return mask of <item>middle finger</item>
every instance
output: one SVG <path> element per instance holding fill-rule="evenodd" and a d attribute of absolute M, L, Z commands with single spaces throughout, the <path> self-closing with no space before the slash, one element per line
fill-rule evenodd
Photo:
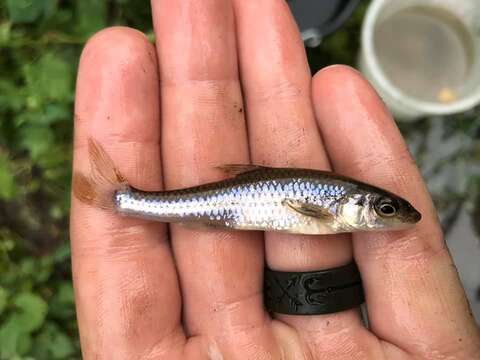
<path fill-rule="evenodd" d="M 238 77 L 233 12 L 230 1 L 222 0 L 152 0 L 159 59 L 162 100 L 162 149 L 166 187 L 170 189 L 190 186 L 221 179 L 223 175 L 214 166 L 227 163 L 249 163 L 246 129 L 243 115 L 241 91 Z M 270 319 L 263 310 L 262 296 L 263 243 L 259 233 L 236 232 L 217 230 L 195 230 L 172 224 L 171 231 L 173 248 L 179 274 L 184 306 L 184 324 L 189 335 L 204 344 L 209 358 L 278 358 L 279 354 L 275 353 L 275 341 L 268 325 Z"/>
<path fill-rule="evenodd" d="M 241 76 L 245 94 L 251 154 L 254 163 L 264 164 L 281 167 L 300 167 L 322 169 L 331 169 L 314 117 L 310 94 L 311 78 L 301 38 L 286 2 L 275 0 L 254 1 L 234 0 L 239 46 Z M 266 233 L 265 238 L 266 259 L 268 266 L 276 270 L 291 271 L 301 271 L 318 270 L 335 267 L 348 263 L 353 258 L 350 237 L 346 235 L 308 236 L 274 233 Z M 347 337 L 352 345 L 345 349 L 353 350 L 359 329 L 363 335 L 364 329 L 361 324 L 358 311 L 354 309 L 331 315 L 307 316 L 277 315 L 278 318 L 296 328 L 313 352 L 327 354 L 331 350 L 341 359 L 338 341 L 348 333 Z"/>

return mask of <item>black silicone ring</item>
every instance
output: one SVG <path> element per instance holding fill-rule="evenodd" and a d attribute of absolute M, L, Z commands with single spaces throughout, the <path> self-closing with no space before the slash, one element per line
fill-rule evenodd
<path fill-rule="evenodd" d="M 364 294 L 359 271 L 354 262 L 341 267 L 318 271 L 302 272 L 284 272 L 265 269 L 264 286 L 264 298 L 266 309 L 272 312 L 295 315 L 310 315 L 334 313 L 358 306 L 364 302 Z"/>

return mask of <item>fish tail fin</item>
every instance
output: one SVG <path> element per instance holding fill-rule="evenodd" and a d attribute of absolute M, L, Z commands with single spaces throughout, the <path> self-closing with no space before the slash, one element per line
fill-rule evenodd
<path fill-rule="evenodd" d="M 100 186 L 94 181 L 92 177 L 88 177 L 81 173 L 74 173 L 72 183 L 73 193 L 76 198 L 82 202 L 89 205 L 106 210 L 114 210 L 113 196 L 114 190 L 108 190 Z"/>
<path fill-rule="evenodd" d="M 104 183 L 110 184 L 114 186 L 119 187 L 126 184 L 127 182 L 125 178 L 118 169 L 111 158 L 104 149 L 98 142 L 91 138 L 89 138 L 88 143 L 88 148 L 90 164 L 93 176 L 98 180 Z"/>
<path fill-rule="evenodd" d="M 115 165 L 113 161 L 100 144 L 96 141 L 90 138 L 88 141 L 88 149 L 91 171 L 91 175 L 87 177 L 84 173 L 76 172 L 73 174 L 72 187 L 74 196 L 83 203 L 107 210 L 114 210 L 114 205 L 113 196 L 114 192 L 128 186 L 126 179 L 121 173 Z"/>

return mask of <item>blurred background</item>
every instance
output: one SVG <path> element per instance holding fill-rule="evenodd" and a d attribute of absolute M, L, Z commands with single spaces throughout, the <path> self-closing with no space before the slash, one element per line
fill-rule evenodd
<path fill-rule="evenodd" d="M 71 279 L 68 228 L 74 87 L 79 55 L 86 40 L 95 32 L 109 25 L 127 25 L 142 30 L 153 40 L 149 0 L 0 0 L 0 359 L 80 359 Z M 476 317 L 480 320 L 480 109 L 474 108 L 458 114 L 445 116 L 419 116 L 408 121 L 399 120 L 398 124 L 423 172 L 440 213 L 441 221 Z M 338 63 L 356 66 L 360 47 L 361 28 L 369 1 L 363 1 L 339 31 L 324 38 L 316 48 L 306 48 L 312 73 L 327 65 Z"/>

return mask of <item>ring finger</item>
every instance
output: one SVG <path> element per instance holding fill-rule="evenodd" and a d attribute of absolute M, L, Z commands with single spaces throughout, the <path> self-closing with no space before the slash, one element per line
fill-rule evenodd
<path fill-rule="evenodd" d="M 275 166 L 301 167 L 323 169 L 331 169 L 314 117 L 310 94 L 311 79 L 302 42 L 294 21 L 285 2 L 276 0 L 256 2 L 236 0 L 235 3 L 241 76 L 245 95 L 251 153 L 253 162 Z M 276 270 L 295 271 L 317 270 L 335 267 L 348 263 L 352 257 L 351 237 L 344 235 L 314 236 L 300 236 L 287 234 L 267 233 L 265 237 L 266 259 L 268 266 Z M 358 310 L 354 309 L 331 315 L 303 316 L 281 315 L 277 314 L 277 318 L 294 327 L 299 333 L 313 354 L 323 353 L 326 357 L 330 351 L 338 358 L 346 357 L 364 347 L 361 334 L 368 334 L 362 325 Z M 350 345 L 344 348 L 345 354 L 339 353 L 339 341 L 348 341 Z"/>

